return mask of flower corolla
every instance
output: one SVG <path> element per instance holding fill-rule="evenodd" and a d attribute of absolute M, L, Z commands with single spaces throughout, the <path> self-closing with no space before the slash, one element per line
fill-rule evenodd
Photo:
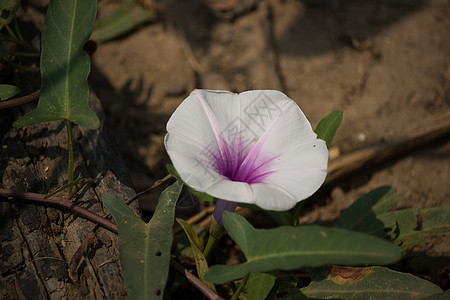
<path fill-rule="evenodd" d="M 328 151 L 325 142 L 317 137 L 307 119 L 297 104 L 281 92 L 272 90 L 260 90 L 248 91 L 237 94 L 224 91 L 194 90 L 175 111 L 167 123 L 167 134 L 165 138 L 165 147 L 182 180 L 193 189 L 204 192 L 218 199 L 234 202 L 254 204 L 266 210 L 282 211 L 290 209 L 297 203 L 309 197 L 321 186 L 325 179 L 328 159 Z"/>

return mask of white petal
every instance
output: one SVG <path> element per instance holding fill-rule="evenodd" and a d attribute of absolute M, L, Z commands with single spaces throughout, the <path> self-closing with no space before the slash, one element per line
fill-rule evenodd
<path fill-rule="evenodd" d="M 204 98 L 199 97 L 195 90 L 175 111 L 167 123 L 167 134 L 165 140 L 166 149 L 173 163 L 184 182 L 185 182 L 193 188 L 202 191 L 218 181 L 223 180 L 222 176 L 216 173 L 210 166 L 212 159 L 210 149 L 216 150 L 220 148 L 217 143 L 218 122 L 205 105 Z M 214 100 L 215 96 L 224 101 L 229 100 L 231 101 L 235 98 L 235 94 L 223 92 L 225 93 L 207 93 Z"/>
<path fill-rule="evenodd" d="M 235 182 L 227 180 L 223 180 L 209 187 L 206 191 L 210 195 L 220 199 L 242 203 L 255 204 L 264 209 L 269 210 L 282 211 L 291 209 L 297 202 L 294 196 L 288 193 L 284 190 L 275 185 L 267 184 L 252 184 L 250 185 L 244 182 Z"/>
<path fill-rule="evenodd" d="M 275 210 L 286 210 L 291 208 L 298 202 L 308 197 L 318 189 L 325 179 L 328 155 L 324 141 L 318 140 L 308 121 L 298 106 L 283 93 L 276 91 L 249 91 L 238 95 L 223 91 L 194 90 L 174 113 L 167 125 L 166 148 L 174 164 L 184 181 L 193 188 L 224 200 L 256 204 L 264 209 Z M 234 147 L 237 138 L 242 139 L 246 144 L 250 153 L 244 161 L 248 163 L 245 170 L 254 170 L 256 165 L 264 163 L 264 172 L 268 172 L 263 181 L 258 183 L 234 182 L 216 172 L 212 167 L 214 160 L 213 155 L 222 155 Z"/>
<path fill-rule="evenodd" d="M 258 138 L 264 133 L 273 120 L 277 118 L 287 104 L 293 101 L 287 97 L 284 93 L 272 90 L 258 90 L 254 91 L 247 91 L 239 94 L 240 106 L 240 118 L 243 124 L 258 135 Z"/>
<path fill-rule="evenodd" d="M 277 158 L 272 161 L 269 169 L 273 171 L 264 181 L 276 185 L 294 196 L 299 201 L 303 200 L 311 195 L 321 186 L 325 179 L 328 159 L 328 151 L 324 141 L 316 138 L 316 134 L 312 130 L 308 121 L 297 105 L 290 105 L 283 113 L 278 120 L 275 121 L 267 131 L 267 136 L 263 136 L 262 139 L 267 139 L 267 142 L 264 141 L 260 151 L 262 155 L 276 154 Z"/>
<path fill-rule="evenodd" d="M 243 203 L 253 203 L 253 192 L 249 184 L 244 182 L 236 182 L 228 180 L 222 180 L 211 186 L 205 192 L 214 197 L 225 200 Z"/>
<path fill-rule="evenodd" d="M 270 184 L 261 183 L 257 184 L 251 184 L 254 194 L 254 203 L 260 207 L 267 210 L 280 211 L 285 211 L 290 209 L 294 207 L 297 201 L 294 195 L 276 185 Z"/>

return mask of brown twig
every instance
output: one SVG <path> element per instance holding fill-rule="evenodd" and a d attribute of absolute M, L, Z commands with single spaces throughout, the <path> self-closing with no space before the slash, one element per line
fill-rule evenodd
<path fill-rule="evenodd" d="M 75 204 L 63 197 L 52 196 L 47 198 L 43 194 L 39 194 L 26 192 L 18 192 L 4 189 L 0 189 L 0 197 L 18 198 L 20 199 L 45 203 L 58 205 L 69 209 L 115 233 L 118 233 L 117 226 L 110 221 Z M 222 298 L 209 289 L 199 278 L 192 274 L 175 260 L 171 258 L 171 265 L 178 271 L 185 276 L 190 283 L 204 294 L 208 299 L 219 300 Z"/>
<path fill-rule="evenodd" d="M 0 102 L 0 110 L 18 106 L 34 101 L 38 99 L 39 99 L 40 94 L 40 90 L 37 91 L 33 93 L 22 97 L 4 101 Z"/>
<path fill-rule="evenodd" d="M 112 231 L 117 233 L 117 226 L 109 220 L 105 219 L 98 215 L 84 208 L 77 205 L 64 197 L 53 196 L 46 198 L 44 194 L 40 194 L 27 192 L 20 192 L 2 189 L 0 189 L 0 197 L 9 197 L 38 202 L 52 204 L 60 206 L 67 208 L 92 221 Z"/>
<path fill-rule="evenodd" d="M 214 300 L 222 300 L 224 299 L 215 293 L 204 284 L 202 283 L 200 279 L 195 276 L 186 269 L 183 266 L 173 259 L 171 259 L 171 266 L 175 268 L 176 270 L 185 275 L 187 279 L 209 299 Z M 193 283 L 195 282 L 196 284 Z"/>
<path fill-rule="evenodd" d="M 142 191 L 138 193 L 132 198 L 126 201 L 127 204 L 129 204 L 140 196 L 150 191 L 159 186 L 171 178 L 173 177 L 169 174 L 163 178 L 159 180 L 156 181 L 151 187 L 147 188 Z"/>

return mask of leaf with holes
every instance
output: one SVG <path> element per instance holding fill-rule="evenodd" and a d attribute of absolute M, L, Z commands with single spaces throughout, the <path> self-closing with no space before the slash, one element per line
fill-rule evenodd
<path fill-rule="evenodd" d="M 82 49 L 92 32 L 97 10 L 97 0 L 50 0 L 42 32 L 40 69 L 42 79 L 40 97 L 37 108 L 17 121 L 13 125 L 17 127 L 36 124 L 41 122 L 66 119 L 81 126 L 91 129 L 97 128 L 100 124 L 98 118 L 89 106 L 89 90 L 87 79 L 90 69 L 90 60 L 88 54 Z"/>
<path fill-rule="evenodd" d="M 433 236 L 446 234 L 450 234 L 450 207 L 437 207 L 433 208 L 417 209 L 414 208 L 395 211 L 383 214 L 377 217 L 377 221 L 382 223 L 386 229 L 389 225 L 396 222 L 397 228 L 389 232 L 389 235 L 392 240 L 404 250 L 414 246 L 428 242 Z"/>
<path fill-rule="evenodd" d="M 147 223 L 143 222 L 122 200 L 112 195 L 105 193 L 102 196 L 103 203 L 113 217 L 118 226 L 120 260 L 122 267 L 124 280 L 128 290 L 128 295 L 129 299 L 162 299 L 168 275 L 170 262 L 171 246 L 173 238 L 172 229 L 174 218 L 175 206 L 183 185 L 179 179 L 161 194 L 159 201 L 152 219 Z"/>
<path fill-rule="evenodd" d="M 401 257 L 400 249 L 396 246 L 389 242 L 369 235 L 336 228 L 328 228 L 317 226 L 284 226 L 273 229 L 255 229 L 243 217 L 225 210 L 223 220 L 225 228 L 230 236 L 240 247 L 247 259 L 245 263 L 233 266 L 223 265 L 213 265 L 205 275 L 205 279 L 220 284 L 245 276 L 251 272 L 264 272 L 277 269 L 290 270 L 306 266 L 321 266 L 327 264 L 357 265 L 364 264 L 390 264 L 398 261 Z"/>
<path fill-rule="evenodd" d="M 372 267 L 354 268 L 335 266 L 329 268 L 313 269 L 311 276 L 311 282 L 309 286 L 299 290 L 305 297 L 297 296 L 297 299 L 309 298 L 320 299 L 399 299 L 421 299 L 424 297 L 442 293 L 440 287 L 428 281 L 412 275 L 391 270 L 384 267 Z"/>

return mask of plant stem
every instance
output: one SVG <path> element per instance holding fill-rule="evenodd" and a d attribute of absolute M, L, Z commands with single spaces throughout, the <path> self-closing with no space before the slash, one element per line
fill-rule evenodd
<path fill-rule="evenodd" d="M 19 39 L 19 40 L 24 41 L 22 34 L 21 34 L 17 19 L 17 18 L 15 15 L 13 19 L 14 20 L 15 32 L 16 32 Z"/>
<path fill-rule="evenodd" d="M 293 218 L 292 225 L 295 226 L 299 225 L 300 221 L 300 211 L 302 207 L 305 202 L 303 201 L 302 201 L 298 203 L 297 204 L 294 208 L 293 214 Z"/>
<path fill-rule="evenodd" d="M 250 273 L 246 275 L 240 284 L 238 288 L 234 294 L 233 295 L 231 299 L 232 300 L 237 300 L 244 289 L 249 277 Z"/>
<path fill-rule="evenodd" d="M 10 68 L 15 69 L 26 72 L 38 72 L 41 70 L 38 68 L 34 67 L 24 66 L 20 64 L 8 60 L 2 59 L 0 59 L 0 63 Z"/>
<path fill-rule="evenodd" d="M 203 252 L 204 257 L 207 258 L 208 255 L 214 244 L 215 244 L 216 238 L 210 234 L 208 238 L 208 240 Z"/>
<path fill-rule="evenodd" d="M 28 57 L 40 57 L 40 54 L 39 53 L 21 52 L 11 52 L 11 55 L 17 56 Z"/>
<path fill-rule="evenodd" d="M 0 41 L 12 42 L 13 43 L 17 44 L 17 45 L 25 48 L 30 51 L 37 53 L 39 53 L 39 51 L 33 47 L 33 46 L 22 40 L 19 40 L 19 39 L 4 35 L 5 34 L 0 34 Z"/>
<path fill-rule="evenodd" d="M 74 176 L 74 158 L 73 147 L 72 128 L 69 119 L 65 119 L 65 123 L 67 132 L 68 142 L 68 183 L 72 183 Z M 73 186 L 69 187 L 68 191 L 69 195 L 72 192 Z"/>
<path fill-rule="evenodd" d="M 5 24 L 5 26 L 4 26 L 12 37 L 15 39 L 19 39 L 18 38 L 14 32 L 10 27 L 9 24 Z"/>

